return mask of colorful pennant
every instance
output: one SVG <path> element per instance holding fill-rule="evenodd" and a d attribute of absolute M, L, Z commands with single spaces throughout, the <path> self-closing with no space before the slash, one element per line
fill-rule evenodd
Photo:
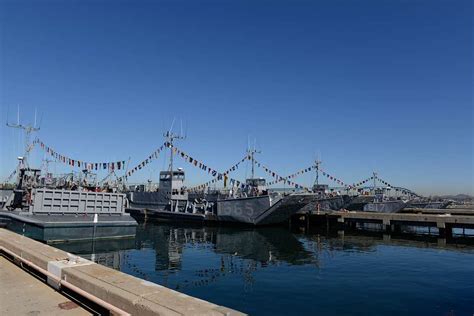
<path fill-rule="evenodd" d="M 164 145 L 162 145 L 151 154 L 145 159 L 133 168 L 127 171 L 125 175 L 119 178 L 119 180 L 126 180 L 137 171 L 140 170 L 149 164 L 154 160 L 158 158 L 159 155 L 163 149 Z"/>
<path fill-rule="evenodd" d="M 346 184 L 345 182 L 339 179 L 334 176 L 331 175 L 326 172 L 320 167 L 319 168 L 319 169 L 323 175 L 324 176 L 325 176 L 332 181 L 338 183 L 338 184 L 343 186 L 347 188 L 347 189 L 351 189 L 355 188 L 351 185 Z"/>
<path fill-rule="evenodd" d="M 125 169 L 125 161 L 105 162 L 98 163 L 88 162 L 76 159 L 73 159 L 69 157 L 59 153 L 39 139 L 38 138 L 33 141 L 33 145 L 39 144 L 41 149 L 54 158 L 58 161 L 73 167 L 77 167 L 89 170 L 116 170 L 114 169 L 120 170 Z"/>
<path fill-rule="evenodd" d="M 372 175 L 371 177 L 359 182 L 352 185 L 353 188 L 356 188 L 368 182 L 369 181 L 374 179 L 374 178 Z"/>
<path fill-rule="evenodd" d="M 173 149 L 179 156 L 189 163 L 198 168 L 212 175 L 216 179 L 213 179 L 207 183 L 198 186 L 193 189 L 201 189 L 210 183 L 214 183 L 218 181 L 223 180 L 226 185 L 228 180 L 232 186 L 236 186 L 242 189 L 246 189 L 252 187 L 252 186 L 246 184 L 238 180 L 233 179 L 228 177 L 228 173 L 237 169 L 239 164 L 247 158 L 246 157 L 225 172 L 221 173 L 214 169 L 210 167 L 206 164 L 192 157 L 178 148 L 176 147 L 172 147 L 172 144 L 168 143 L 165 143 L 165 146 Z"/>
<path fill-rule="evenodd" d="M 300 170 L 297 172 L 290 175 L 286 177 L 283 178 L 287 179 L 297 178 L 295 177 L 297 177 L 313 170 L 317 167 L 316 166 L 312 166 Z M 284 180 L 282 179 L 277 179 L 268 183 L 269 186 L 280 182 Z"/>
<path fill-rule="evenodd" d="M 262 168 L 263 170 L 274 178 L 276 179 L 274 180 L 280 182 L 282 181 L 287 184 L 291 186 L 293 186 L 298 189 L 303 189 L 307 191 L 311 191 L 310 190 L 302 185 L 296 183 L 292 181 L 288 180 L 288 177 L 284 177 L 279 175 L 278 174 L 259 162 L 254 159 L 254 160 L 258 167 Z"/>
<path fill-rule="evenodd" d="M 227 175 L 231 172 L 237 170 L 239 165 L 246 160 L 247 160 L 248 156 L 245 156 L 245 157 L 231 167 L 227 169 L 227 170 L 223 172 L 224 177 L 224 187 L 226 187 L 228 178 Z M 212 179 L 207 182 L 193 187 L 188 189 L 188 191 L 195 191 L 202 190 L 211 185 L 219 181 L 218 177 L 214 177 L 216 178 Z M 232 179 L 231 178 L 230 182 L 232 186 L 236 184 L 236 180 L 232 181 Z"/>

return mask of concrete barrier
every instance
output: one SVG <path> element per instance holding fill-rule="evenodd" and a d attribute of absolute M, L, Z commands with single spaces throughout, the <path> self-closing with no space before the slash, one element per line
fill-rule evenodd
<path fill-rule="evenodd" d="M 245 315 L 240 312 L 195 298 L 164 287 L 123 273 L 100 265 L 93 262 L 76 256 L 9 231 L 0 228 L 0 247 L 30 262 L 82 290 L 120 309 L 133 315 Z M 53 287 L 55 282 L 49 282 Z"/>

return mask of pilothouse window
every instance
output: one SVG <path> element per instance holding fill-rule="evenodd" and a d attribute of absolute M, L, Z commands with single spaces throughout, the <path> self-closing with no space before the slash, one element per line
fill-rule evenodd
<path fill-rule="evenodd" d="M 265 179 L 247 179 L 247 184 L 254 186 L 265 186 L 266 184 L 266 183 Z"/>
<path fill-rule="evenodd" d="M 184 173 L 182 172 L 174 172 L 173 175 L 173 180 L 180 180 L 184 181 Z M 162 173 L 164 174 L 160 174 L 160 180 L 170 180 L 171 178 L 171 174 L 169 173 Z"/>
<path fill-rule="evenodd" d="M 160 180 L 169 180 L 170 178 L 170 174 L 161 174 L 160 176 Z"/>

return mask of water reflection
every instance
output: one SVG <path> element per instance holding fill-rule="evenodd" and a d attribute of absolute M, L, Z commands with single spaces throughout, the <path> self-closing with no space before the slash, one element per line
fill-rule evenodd
<path fill-rule="evenodd" d="M 128 267 L 134 274 L 148 280 L 154 280 L 177 289 L 205 286 L 229 275 L 239 275 L 248 288 L 254 281 L 252 275 L 256 270 L 280 262 L 284 262 L 291 265 L 300 265 L 312 262 L 314 258 L 311 252 L 305 249 L 303 244 L 292 234 L 286 230 L 279 228 L 250 229 L 217 227 L 182 227 L 149 224 L 140 226 L 137 230 L 136 248 L 140 250 L 154 250 L 154 271 L 161 272 L 157 275 L 152 275 L 140 260 L 130 260 Z M 187 250 L 196 260 L 200 260 L 189 273 L 184 273 L 185 277 L 170 283 L 169 275 L 183 269 L 183 261 Z M 218 256 L 217 262 L 209 262 L 210 253 Z M 199 253 L 203 254 L 201 259 Z"/>
<path fill-rule="evenodd" d="M 178 226 L 149 223 L 145 223 L 137 227 L 136 239 L 114 240 L 101 240 L 55 244 L 56 247 L 118 270 L 130 270 L 136 275 L 147 280 L 155 278 L 149 274 L 153 271 L 162 272 L 166 275 L 183 269 L 183 258 L 188 250 L 195 258 L 199 253 L 219 255 L 219 266 L 214 268 L 194 269 L 195 276 L 210 281 L 229 273 L 240 274 L 249 280 L 251 272 L 272 265 L 284 264 L 289 265 L 301 265 L 310 264 L 317 268 L 321 268 L 325 257 L 330 258 L 336 252 L 374 252 L 379 245 L 386 245 L 425 248 L 438 248 L 472 252 L 474 247 L 468 244 L 449 244 L 435 237 L 416 235 L 398 237 L 370 231 L 333 231 L 325 229 L 314 229 L 308 232 L 296 229 L 290 230 L 280 227 L 253 228 L 201 227 Z M 135 259 L 140 258 L 140 251 L 146 253 L 148 249 L 154 257 L 152 259 L 149 252 L 142 261 Z M 201 284 L 186 280 L 187 286 Z M 142 268 L 149 265 L 153 260 L 153 269 Z M 129 253 L 133 249 L 139 253 Z"/>
<path fill-rule="evenodd" d="M 327 315 L 376 314 L 398 315 L 403 308 L 398 302 L 407 302 L 413 314 L 441 314 L 451 311 L 470 312 L 467 303 L 474 294 L 469 281 L 474 271 L 472 264 L 474 249 L 472 245 L 442 243 L 437 237 L 423 236 L 392 236 L 375 232 L 316 230 L 291 230 L 281 227 L 252 229 L 221 227 L 194 227 L 145 223 L 137 228 L 136 238 L 128 240 L 58 244 L 57 247 L 146 280 L 152 281 L 194 296 L 252 314 L 322 314 Z M 441 283 L 446 298 L 439 304 L 439 287 Z M 341 305 L 340 298 L 344 298 L 345 303 Z M 344 309 L 345 305 L 352 307 Z"/>
<path fill-rule="evenodd" d="M 53 244 L 52 246 L 74 254 L 79 255 L 84 258 L 114 269 L 120 271 L 124 256 L 124 250 L 135 248 L 135 238 L 126 238 L 128 239 L 106 240 L 99 240 L 77 241 L 57 243 Z"/>
<path fill-rule="evenodd" d="M 303 248 L 303 244 L 292 234 L 285 229 L 277 228 L 247 229 L 243 228 L 203 227 L 197 228 L 165 226 L 151 224 L 142 226 L 137 231 L 136 241 L 137 249 L 152 248 L 156 250 L 157 262 L 156 266 L 157 270 L 169 270 L 180 269 L 183 250 L 186 246 L 212 249 L 216 253 L 227 254 L 254 261 L 264 264 L 279 260 L 292 264 L 303 264 L 311 261 L 311 253 Z"/>

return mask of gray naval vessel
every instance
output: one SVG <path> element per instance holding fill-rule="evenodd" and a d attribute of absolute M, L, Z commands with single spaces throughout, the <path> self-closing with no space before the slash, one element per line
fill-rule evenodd
<path fill-rule="evenodd" d="M 392 198 L 385 195 L 382 189 L 373 189 L 374 194 L 366 195 L 361 195 L 354 197 L 346 207 L 347 210 L 354 211 L 376 212 L 383 213 L 396 213 L 401 211 L 408 206 L 409 200 L 400 198 Z"/>
<path fill-rule="evenodd" d="M 270 193 L 265 186 L 265 179 L 259 178 L 246 179 L 245 189 L 235 188 L 228 190 L 189 192 L 184 185 L 185 175 L 184 170 L 180 169 L 172 171 L 161 171 L 158 190 L 153 192 L 128 192 L 129 207 L 127 210 L 133 217 L 148 218 L 166 221 L 228 222 L 259 226 L 264 225 L 278 224 L 287 220 L 296 212 L 315 199 L 314 194 L 300 193 L 288 194 Z"/>
<path fill-rule="evenodd" d="M 125 194 L 103 191 L 97 192 L 97 188 L 79 185 L 71 187 L 52 187 L 45 185 L 41 177 L 41 170 L 22 166 L 18 168 L 18 175 L 16 187 L 6 198 L 3 207 L 0 211 L 0 220 L 8 229 L 29 237 L 50 243 L 63 241 L 124 238 L 130 238 L 135 236 L 137 223 L 130 215 L 125 213 L 126 198 Z"/>
<path fill-rule="evenodd" d="M 316 199 L 301 209 L 300 213 L 314 212 L 323 211 L 321 212 L 334 211 L 338 211 L 342 209 L 349 204 L 352 199 L 349 195 L 343 195 L 332 193 L 330 193 L 329 186 L 325 184 L 314 183 L 312 190 L 316 197 Z"/>
<path fill-rule="evenodd" d="M 270 193 L 266 187 L 265 179 L 254 177 L 255 161 L 253 157 L 254 151 L 249 152 L 252 156 L 252 178 L 247 179 L 243 187 L 232 187 L 228 190 L 223 190 L 191 192 L 184 185 L 185 173 L 182 168 L 174 169 L 173 164 L 174 148 L 173 143 L 174 139 L 183 139 L 170 132 L 164 134 L 167 140 L 166 145 L 170 150 L 170 161 L 168 170 L 160 172 L 158 190 L 151 192 L 133 190 L 127 193 L 129 204 L 128 212 L 136 218 L 150 218 L 163 221 L 184 221 L 211 222 L 215 223 L 228 222 L 251 225 L 255 226 L 277 224 L 284 222 L 299 210 L 316 198 L 313 194 L 301 193 L 286 194 Z"/>
<path fill-rule="evenodd" d="M 417 200 L 410 201 L 408 206 L 412 208 L 429 209 L 444 209 L 449 208 L 447 207 L 454 203 L 453 202 L 452 200 L 433 200 L 435 201 L 428 199 L 415 199 Z"/>
<path fill-rule="evenodd" d="M 24 155 L 18 158 L 18 166 L 12 175 L 16 174 L 16 183 L 13 190 L 3 190 L 1 195 L 0 222 L 6 228 L 28 237 L 49 243 L 64 241 L 124 238 L 130 238 L 135 236 L 137 223 L 131 216 L 125 213 L 126 195 L 120 193 L 110 192 L 106 189 L 90 185 L 85 177 L 79 182 L 62 183 L 48 180 L 54 179 L 48 172 L 42 177 L 41 170 L 30 168 L 28 161 L 29 154 L 36 144 L 30 142 L 31 134 L 40 130 L 40 126 L 36 126 L 36 112 L 35 114 L 35 123 L 26 125 L 20 124 L 19 115 L 17 124 L 6 123 L 8 127 L 22 130 L 25 134 L 25 148 Z M 9 176 L 7 182 L 11 181 Z M 84 174 L 88 171 L 84 170 Z"/>

